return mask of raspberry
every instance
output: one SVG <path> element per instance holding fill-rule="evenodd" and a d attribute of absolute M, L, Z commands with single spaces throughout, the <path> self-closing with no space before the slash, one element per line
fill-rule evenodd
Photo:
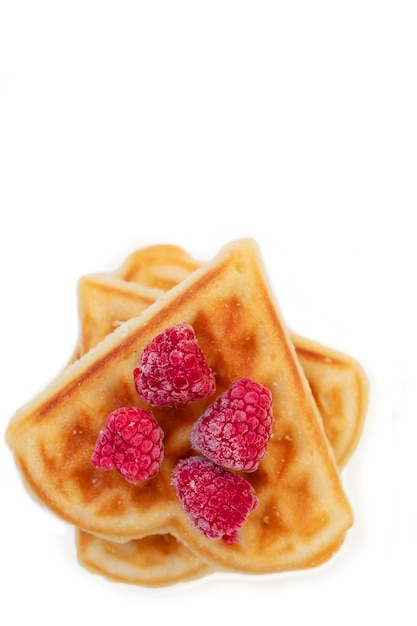
<path fill-rule="evenodd" d="M 224 467 L 238 471 L 252 472 L 256 470 L 261 460 L 265 455 L 268 441 L 270 439 L 273 419 L 272 408 L 272 395 L 269 389 L 247 378 L 236 381 L 207 408 L 205 412 L 194 425 L 191 435 L 191 443 L 194 450 L 201 453 L 214 462 Z"/>
<path fill-rule="evenodd" d="M 183 323 L 168 328 L 163 332 L 155 337 L 144 349 L 139 365 L 134 371 L 134 380 L 137 392 L 148 403 L 155 406 L 165 406 L 190 403 L 210 395 L 214 392 L 216 384 L 214 375 L 209 366 L 205 356 L 198 343 L 193 329 L 189 324 Z"/>
<path fill-rule="evenodd" d="M 226 543 L 237 543 L 239 532 L 250 512 L 256 508 L 258 501 L 253 488 L 250 483 L 240 476 L 228 471 L 209 460 L 202 457 L 190 457 L 179 461 L 172 474 L 172 483 L 185 511 L 197 529 L 210 539 L 221 539 Z"/>
<path fill-rule="evenodd" d="M 110 413 L 105 424 L 98 437 L 91 460 L 93 466 L 102 470 L 116 469 L 128 482 L 137 483 L 152 478 L 157 474 L 164 455 L 163 448 L 163 432 L 150 412 L 136 407 L 121 407 Z"/>

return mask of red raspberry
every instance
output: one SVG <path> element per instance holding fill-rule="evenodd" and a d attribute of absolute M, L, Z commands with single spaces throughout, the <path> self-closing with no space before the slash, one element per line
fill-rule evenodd
<path fill-rule="evenodd" d="M 250 483 L 240 476 L 224 469 L 207 459 L 200 457 L 191 457 L 179 461 L 172 474 L 172 483 L 185 511 L 197 529 L 210 539 L 221 539 L 226 543 L 237 543 L 239 532 L 250 512 L 256 508 L 258 501 L 253 488 Z"/>
<path fill-rule="evenodd" d="M 199 452 L 214 462 L 224 467 L 238 471 L 252 472 L 256 470 L 261 460 L 265 455 L 268 441 L 270 439 L 273 419 L 272 408 L 272 395 L 269 389 L 245 377 L 232 383 L 228 390 L 218 397 L 207 409 L 195 424 L 191 434 L 191 443 L 194 450 Z"/>
<path fill-rule="evenodd" d="M 110 413 L 105 424 L 98 437 L 91 460 L 94 467 L 103 470 L 116 469 L 128 482 L 137 483 L 152 478 L 157 474 L 164 455 L 163 448 L 163 432 L 150 412 L 136 407 L 122 407 Z"/>
<path fill-rule="evenodd" d="M 148 403 L 155 406 L 166 406 L 194 402 L 213 393 L 216 385 L 215 379 L 204 354 L 197 342 L 193 328 L 189 324 L 183 323 L 171 327 L 155 337 L 144 349 L 139 365 L 134 371 L 134 381 L 138 393 Z"/>

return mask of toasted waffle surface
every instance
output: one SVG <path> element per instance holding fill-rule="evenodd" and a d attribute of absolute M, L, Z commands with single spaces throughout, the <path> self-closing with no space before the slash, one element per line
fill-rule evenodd
<path fill-rule="evenodd" d="M 195 555 L 183 544 L 170 534 L 154 535 L 123 543 L 117 543 L 77 530 L 77 553 L 81 564 L 93 572 L 104 575 L 113 580 L 131 584 L 151 586 L 164 586 L 183 581 L 191 580 L 211 573 L 212 569 L 209 565 Z"/>
<path fill-rule="evenodd" d="M 331 444 L 339 467 L 343 467 L 351 456 L 357 445 L 362 429 L 368 403 L 368 382 L 366 374 L 360 364 L 352 357 L 306 338 L 291 333 L 291 338 L 295 346 L 298 358 L 311 388 L 312 392 L 322 418 L 327 438 Z"/>
<path fill-rule="evenodd" d="M 78 352 L 79 357 L 92 347 L 99 343 L 105 336 L 109 334 L 122 322 L 141 313 L 160 296 L 164 294 L 164 290 L 127 282 L 114 276 L 102 274 L 87 276 L 80 279 L 78 285 L 78 293 L 80 328 L 80 338 Z M 132 311 L 132 301 L 135 301 L 135 315 L 131 315 Z"/>
<path fill-rule="evenodd" d="M 104 341 L 71 366 L 37 398 L 17 412 L 8 428 L 7 439 L 29 486 L 43 502 L 62 517 L 86 530 L 116 541 L 125 541 L 153 533 L 171 533 L 182 540 L 198 556 L 217 567 L 242 571 L 265 572 L 313 566 L 328 558 L 339 545 L 352 522 L 351 509 L 341 486 L 339 474 L 308 385 L 266 283 L 256 244 L 245 240 L 228 245 L 215 259 L 160 298 L 141 315 L 123 324 Z M 165 459 L 158 477 L 134 487 L 112 472 L 101 472 L 92 468 L 90 461 L 95 439 L 108 413 L 121 405 L 143 405 L 133 388 L 132 372 L 146 343 L 167 326 L 185 320 L 191 323 L 216 375 L 218 394 L 233 380 L 243 376 L 252 377 L 272 390 L 275 417 L 274 435 L 260 469 L 249 477 L 261 502 L 242 529 L 239 544 L 231 546 L 207 539 L 194 529 L 184 513 L 169 483 L 172 469 L 178 460 L 190 454 L 189 437 L 191 426 L 211 399 L 198 402 L 192 406 L 155 410 L 155 414 L 165 433 Z"/>

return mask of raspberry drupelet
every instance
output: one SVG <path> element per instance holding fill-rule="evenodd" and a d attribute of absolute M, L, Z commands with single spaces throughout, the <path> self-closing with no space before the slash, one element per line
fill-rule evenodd
<path fill-rule="evenodd" d="M 110 413 L 98 437 L 91 460 L 93 466 L 102 470 L 116 469 L 121 476 L 131 483 L 137 483 L 152 478 L 157 474 L 164 455 L 163 444 L 164 433 L 150 412 L 136 407 L 122 407 Z"/>
<path fill-rule="evenodd" d="M 134 371 L 134 380 L 136 389 L 140 396 L 149 404 L 155 406 L 170 406 L 190 403 L 211 395 L 215 391 L 216 381 L 205 356 L 197 341 L 194 330 L 190 324 L 182 323 L 170 327 L 158 335 L 145 347 L 138 366 Z"/>
<path fill-rule="evenodd" d="M 250 483 L 240 476 L 228 471 L 205 458 L 196 456 L 180 460 L 174 469 L 171 482 L 185 511 L 197 530 L 203 533 L 207 538 L 216 540 L 221 539 L 226 543 L 231 544 L 238 543 L 238 535 L 250 512 L 258 506 L 258 500 Z"/>
<path fill-rule="evenodd" d="M 191 444 L 193 449 L 221 466 L 238 471 L 253 472 L 258 468 L 259 463 L 266 454 L 267 444 L 271 436 L 273 419 L 272 406 L 272 395 L 269 389 L 248 378 L 243 378 L 232 383 L 230 387 L 214 401 L 194 425 L 191 435 Z"/>

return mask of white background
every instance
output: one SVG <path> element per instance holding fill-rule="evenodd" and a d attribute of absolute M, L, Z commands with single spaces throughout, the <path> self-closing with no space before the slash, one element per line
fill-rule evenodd
<path fill-rule="evenodd" d="M 416 151 L 416 18 L 411 1 L 221 2 L 27 1 L 0 1 L 0 242 L 1 265 L 0 620 L 2 624 L 136 624 L 151 620 L 166 624 L 260 623 L 342 625 L 395 616 L 398 624 L 415 624 L 415 573 L 407 573 L 417 556 L 415 355 L 416 351 L 415 269 Z M 245 235 L 259 242 L 276 296 L 287 321 L 293 330 L 349 353 L 363 364 L 371 384 L 370 404 L 361 443 L 342 475 L 357 520 L 338 556 L 321 568 L 306 572 L 263 577 L 227 575 L 156 590 L 111 583 L 77 566 L 72 530 L 28 497 L 2 436 L 12 413 L 41 389 L 62 368 L 71 355 L 78 333 L 76 282 L 82 274 L 115 269 L 132 249 L 156 243 L 179 243 L 198 258 L 212 258 L 225 243 Z"/>

